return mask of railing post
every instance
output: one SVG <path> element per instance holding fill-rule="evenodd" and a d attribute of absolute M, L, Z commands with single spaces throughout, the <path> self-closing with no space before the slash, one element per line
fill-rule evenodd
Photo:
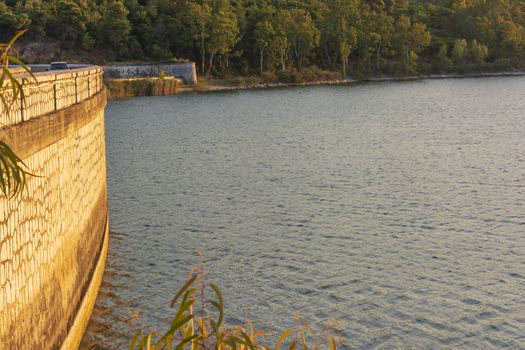
<path fill-rule="evenodd" d="M 53 91 L 54 109 L 55 111 L 58 110 L 57 97 L 57 81 L 56 76 L 55 74 L 53 81 L 52 80 L 53 86 Z"/>
<path fill-rule="evenodd" d="M 78 103 L 79 102 L 78 89 L 78 73 L 76 73 L 74 74 L 75 88 L 75 103 Z"/>
<path fill-rule="evenodd" d="M 99 84 L 99 91 L 101 91 L 102 90 L 104 85 L 103 78 L 103 70 L 102 68 L 98 68 L 97 71 L 97 75 Z"/>
<path fill-rule="evenodd" d="M 24 120 L 24 115 L 25 101 L 23 87 L 24 89 L 24 85 L 23 82 L 20 88 L 20 94 L 19 99 L 20 97 L 20 114 L 21 122 L 25 121 Z"/>

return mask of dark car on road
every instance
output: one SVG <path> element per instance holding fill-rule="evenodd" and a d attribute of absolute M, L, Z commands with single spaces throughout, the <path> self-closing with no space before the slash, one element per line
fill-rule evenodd
<path fill-rule="evenodd" d="M 54 70 L 68 70 L 70 69 L 69 65 L 65 62 L 51 62 L 48 69 L 49 71 Z"/>

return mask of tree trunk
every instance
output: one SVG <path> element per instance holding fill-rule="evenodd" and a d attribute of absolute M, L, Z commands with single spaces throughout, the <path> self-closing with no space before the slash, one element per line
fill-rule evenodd
<path fill-rule="evenodd" d="M 205 50 L 204 33 L 204 28 L 202 28 L 201 31 L 201 42 L 202 54 L 201 61 L 202 59 L 201 68 L 201 74 L 204 75 L 205 73 Z"/>
<path fill-rule="evenodd" d="M 294 46 L 294 52 L 296 60 L 296 63 L 299 70 L 301 65 L 300 58 L 301 60 L 299 52 L 300 50 L 298 49 L 296 44 L 294 42 L 293 48 Z M 293 61 L 292 64 L 293 66 Z"/>
<path fill-rule="evenodd" d="M 262 76 L 263 70 L 263 50 L 261 47 L 260 52 L 260 72 Z"/>
<path fill-rule="evenodd" d="M 328 62 L 328 63 L 331 67 L 332 63 L 331 58 L 327 47 L 325 44 L 324 47 L 325 51 L 324 49 Z"/>
<path fill-rule="evenodd" d="M 215 54 L 216 53 L 212 53 L 210 56 L 210 59 L 208 69 L 206 74 L 206 78 L 208 79 L 211 73 L 211 72 L 213 65 L 213 61 Z"/>
<path fill-rule="evenodd" d="M 380 44 L 376 44 L 376 62 L 377 74 L 380 74 L 380 60 L 381 50 L 381 46 Z"/>

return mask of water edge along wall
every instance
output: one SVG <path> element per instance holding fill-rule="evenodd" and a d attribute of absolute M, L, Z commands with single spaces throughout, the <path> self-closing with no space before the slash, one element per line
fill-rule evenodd
<path fill-rule="evenodd" d="M 13 199 L 0 198 L 0 349 L 77 349 L 90 316 L 103 275 L 108 242 L 108 227 L 104 117 L 106 95 L 100 67 L 86 67 L 67 71 L 36 73 L 36 80 L 27 76 L 23 86 L 25 98 L 15 100 L 8 110 L 0 104 L 0 140 L 6 142 L 24 162 L 33 176 L 28 176 L 26 188 L 20 196 Z"/>

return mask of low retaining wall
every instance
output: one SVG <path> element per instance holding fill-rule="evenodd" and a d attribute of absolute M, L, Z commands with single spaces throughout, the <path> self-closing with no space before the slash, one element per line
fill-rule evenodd
<path fill-rule="evenodd" d="M 106 94 L 102 82 L 102 69 L 94 67 L 53 74 L 45 73 L 37 74 L 37 82 L 32 81 L 24 84 L 25 101 L 16 101 L 8 112 L 2 108 L 0 136 L 24 161 L 33 176 L 28 176 L 26 188 L 19 197 L 10 200 L 0 197 L 0 349 L 75 349 L 86 326 L 99 286 L 104 265 L 108 231 L 104 113 Z"/>
<path fill-rule="evenodd" d="M 194 62 L 183 62 L 181 63 L 155 64 L 134 64 L 108 65 L 104 66 L 104 78 L 109 79 L 122 79 L 139 78 L 158 77 L 162 75 L 183 79 L 186 84 L 197 84 L 197 79 L 196 70 Z"/>

